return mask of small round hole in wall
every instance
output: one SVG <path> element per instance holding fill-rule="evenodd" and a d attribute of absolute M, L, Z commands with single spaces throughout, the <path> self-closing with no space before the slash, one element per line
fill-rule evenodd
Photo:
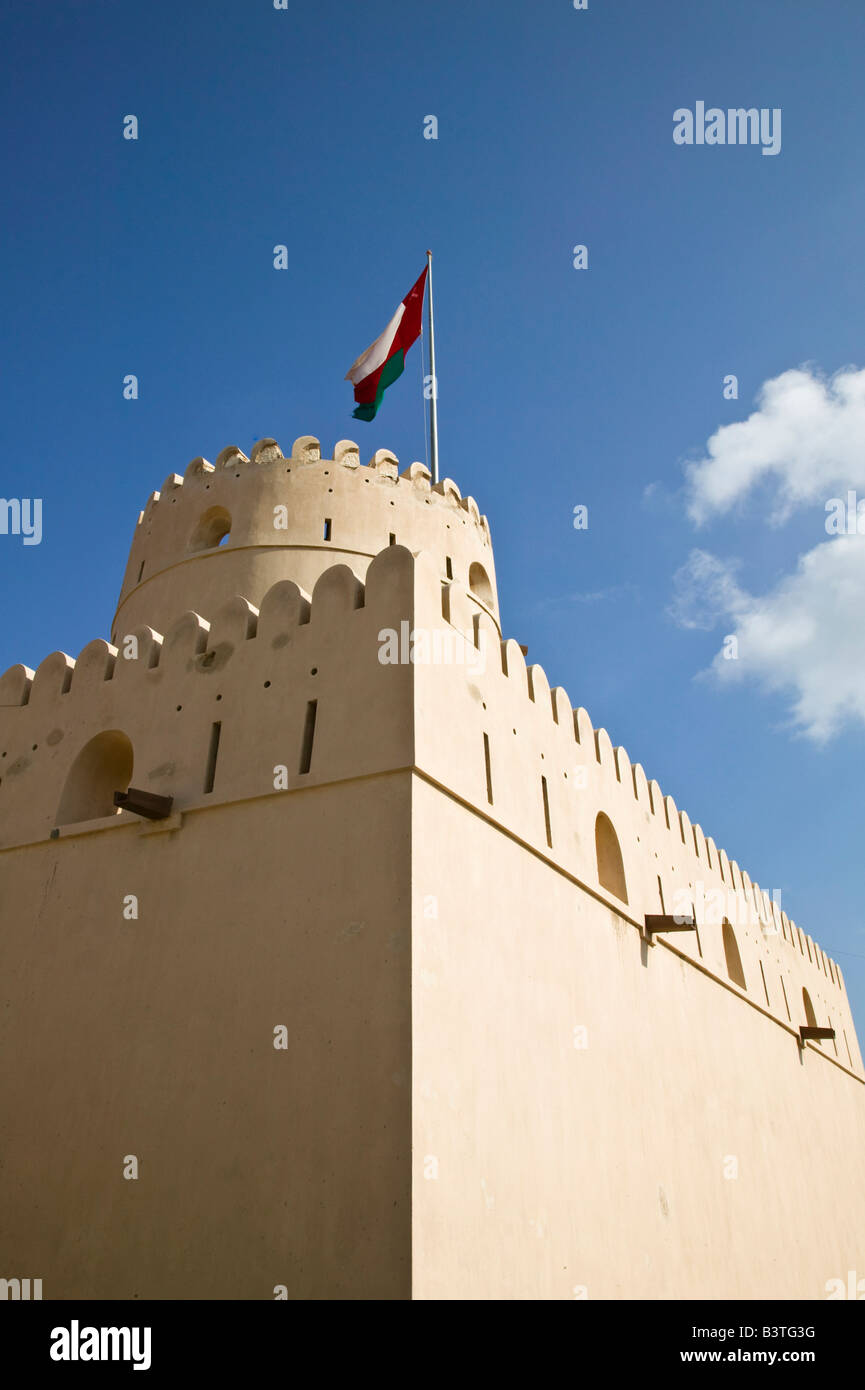
<path fill-rule="evenodd" d="M 318 667 L 313 667 L 315 668 L 311 668 L 310 675 L 315 676 L 318 672 Z"/>
<path fill-rule="evenodd" d="M 268 688 L 271 686 L 271 682 L 272 681 L 268 680 L 264 682 L 264 688 Z"/>
<path fill-rule="evenodd" d="M 176 712 L 180 712 L 183 708 L 181 704 L 176 707 Z"/>

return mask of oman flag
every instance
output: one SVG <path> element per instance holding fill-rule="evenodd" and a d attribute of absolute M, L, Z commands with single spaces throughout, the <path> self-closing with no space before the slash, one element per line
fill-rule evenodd
<path fill-rule="evenodd" d="M 385 390 L 403 373 L 406 353 L 421 333 L 423 301 L 428 266 L 397 309 L 384 331 L 350 368 L 345 379 L 352 381 L 357 408 L 353 411 L 353 418 L 370 421 L 375 417 Z"/>

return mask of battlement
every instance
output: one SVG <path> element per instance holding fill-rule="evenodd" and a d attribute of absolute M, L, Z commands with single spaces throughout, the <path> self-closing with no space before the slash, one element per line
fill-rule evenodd
<path fill-rule="evenodd" d="M 372 472 L 381 481 L 399 486 L 407 483 L 426 494 L 453 502 L 467 513 L 484 534 L 486 542 L 490 542 L 488 518 L 481 515 L 475 499 L 470 496 L 463 498 L 458 485 L 448 477 L 435 484 L 430 483 L 431 474 L 425 464 L 414 462 L 400 474 L 398 458 L 387 449 L 377 449 L 366 465 L 361 465 L 359 447 L 354 441 L 340 440 L 335 444 L 332 459 L 322 458 L 319 440 L 313 436 L 302 436 L 294 441 L 290 455 L 286 457 L 276 439 L 264 438 L 257 440 L 248 457 L 238 446 L 230 445 L 221 451 L 213 464 L 202 456 L 197 456 L 187 466 L 183 475 L 173 473 L 168 475 L 160 490 L 151 493 L 144 509 L 139 514 L 138 525 L 144 523 L 160 501 L 175 501 L 174 493 L 188 481 L 224 472 L 239 478 L 243 476 L 241 470 L 288 463 L 295 468 L 323 463 L 335 463 L 352 471 L 361 470 L 359 476 L 364 482 Z"/>
<path fill-rule="evenodd" d="M 113 791 L 131 783 L 172 798 L 179 811 L 405 766 L 412 762 L 410 671 L 379 663 L 377 632 L 403 618 L 412 599 L 412 556 L 404 547 L 392 546 L 375 557 L 363 583 L 348 566 L 337 564 L 321 574 L 311 596 L 292 581 L 278 581 L 257 608 L 240 594 L 223 603 L 209 621 L 191 610 L 179 615 L 164 636 L 147 624 L 125 633 L 117 646 L 100 639 L 87 643 L 76 661 L 61 651 L 48 655 L 35 672 L 16 664 L 0 678 L 0 849 L 47 838 L 54 829 L 107 820 L 108 827 L 135 819 L 112 808 Z M 99 752 L 99 740 L 111 741 L 109 765 L 114 781 L 94 784 L 92 798 L 69 794 L 90 748 Z M 316 711 L 312 735 L 307 730 L 311 705 Z M 122 744 L 126 761 L 111 761 Z M 77 813 L 67 819 L 63 807 L 74 804 Z"/>
<path fill-rule="evenodd" d="M 116 641 L 119 631 L 146 622 L 164 630 L 184 607 L 198 611 L 237 592 L 257 603 L 278 579 L 291 579 L 311 591 L 320 573 L 338 560 L 349 564 L 361 579 L 373 556 L 388 544 L 404 544 L 414 553 L 422 549 L 435 556 L 443 579 L 463 582 L 498 624 L 498 609 L 489 525 L 472 497 L 464 497 L 450 478 L 432 486 L 428 469 L 417 461 L 400 473 L 397 458 L 387 449 L 378 449 L 366 465 L 361 465 L 357 443 L 339 440 L 330 460 L 321 458 L 319 441 L 311 435 L 296 439 L 287 460 L 275 439 L 259 439 L 248 456 L 234 445 L 223 449 L 213 465 L 200 456 L 189 464 L 183 476 L 172 472 L 140 513 L 111 632 Z"/>

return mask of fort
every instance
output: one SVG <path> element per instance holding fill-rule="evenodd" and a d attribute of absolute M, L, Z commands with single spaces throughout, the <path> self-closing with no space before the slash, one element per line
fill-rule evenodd
<path fill-rule="evenodd" d="M 356 443 L 340 441 L 326 460 L 315 437 L 300 437 L 287 458 L 272 438 L 172 472 L 140 513 L 109 637 L 0 676 L 0 952 L 3 1133 L 2 1259 L 9 1270 L 38 1270 L 46 1298 L 272 1298 L 279 1287 L 293 1299 L 824 1298 L 827 1282 L 864 1263 L 865 1074 L 840 967 L 646 773 L 502 632 L 489 524 L 471 497 L 381 449 L 363 466 Z M 435 634 L 464 661 L 381 661 L 381 632 Z"/>

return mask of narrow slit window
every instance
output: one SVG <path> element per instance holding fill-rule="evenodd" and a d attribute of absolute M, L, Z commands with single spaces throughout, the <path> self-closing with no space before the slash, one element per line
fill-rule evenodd
<path fill-rule="evenodd" d="M 136 582 L 140 583 L 142 578 L 145 566 L 145 562 L 146 561 L 142 560 L 138 573 L 138 577 Z"/>
<path fill-rule="evenodd" d="M 786 993 L 786 989 L 784 985 L 783 976 L 780 980 L 786 1010 L 788 1017 L 788 1021 L 791 1021 L 791 1015 Z"/>
<path fill-rule="evenodd" d="M 487 799 L 489 804 L 493 805 L 493 794 L 491 772 L 490 747 L 488 733 L 483 734 L 485 766 Z"/>
<path fill-rule="evenodd" d="M 221 722 L 212 723 L 205 779 L 204 792 L 209 793 L 213 792 L 221 731 Z"/>
<path fill-rule="evenodd" d="M 389 545 L 393 547 L 396 543 L 396 537 L 395 533 L 389 533 Z"/>
<path fill-rule="evenodd" d="M 446 556 L 446 575 L 449 580 L 453 580 L 452 560 L 450 556 Z"/>
<path fill-rule="evenodd" d="M 306 712 L 303 734 L 303 738 L 299 771 L 301 775 L 307 774 L 310 770 L 314 739 L 317 707 L 317 701 L 308 701 Z"/>
<path fill-rule="evenodd" d="M 760 972 L 767 1006 L 771 1007 L 767 984 L 762 961 L 759 961 Z"/>
<path fill-rule="evenodd" d="M 323 538 L 325 542 L 329 542 L 331 539 L 332 522 L 330 518 L 325 518 L 324 523 Z"/>
<path fill-rule="evenodd" d="M 546 838 L 547 846 L 552 848 L 552 842 L 550 816 L 549 801 L 547 783 L 546 777 L 542 775 L 541 780 Z"/>

